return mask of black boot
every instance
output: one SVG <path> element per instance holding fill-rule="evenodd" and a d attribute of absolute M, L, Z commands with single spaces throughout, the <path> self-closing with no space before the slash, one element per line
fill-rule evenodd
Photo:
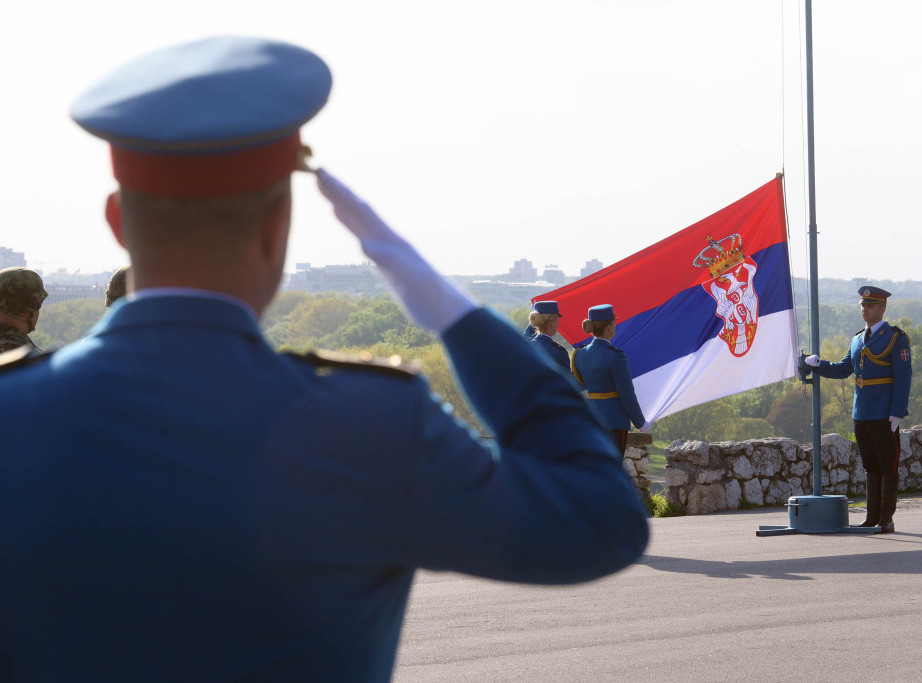
<path fill-rule="evenodd" d="M 881 508 L 881 474 L 874 472 L 867 472 L 867 478 L 866 485 L 867 489 L 866 500 L 866 519 L 858 526 L 863 527 L 873 527 L 877 526 L 880 520 Z"/>
<path fill-rule="evenodd" d="M 895 512 L 897 499 L 899 479 L 897 473 L 887 473 L 882 475 L 882 483 L 881 506 L 880 519 L 881 533 L 891 533 L 895 531 L 893 520 L 893 516 Z"/>

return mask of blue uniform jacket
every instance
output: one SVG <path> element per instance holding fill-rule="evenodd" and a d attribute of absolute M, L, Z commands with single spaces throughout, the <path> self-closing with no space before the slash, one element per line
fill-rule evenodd
<path fill-rule="evenodd" d="M 566 348 L 557 342 L 551 336 L 544 334 L 537 334 L 531 341 L 537 344 L 562 368 L 565 373 L 570 374 L 570 358 Z"/>
<path fill-rule="evenodd" d="M 635 394 L 627 356 L 624 351 L 614 346 L 606 339 L 594 338 L 589 344 L 574 351 L 572 362 L 576 377 L 589 393 L 592 404 L 598 411 L 603 420 L 603 424 L 609 429 L 629 430 L 632 422 L 639 429 L 646 421 Z M 592 394 L 617 392 L 617 397 L 610 398 L 592 399 Z"/>
<path fill-rule="evenodd" d="M 884 322 L 872 336 L 866 346 L 864 340 L 864 329 L 853 337 L 849 350 L 840 362 L 821 361 L 819 367 L 813 370 L 823 377 L 842 379 L 855 374 L 855 388 L 853 408 L 853 419 L 858 420 L 884 420 L 891 416 L 903 418 L 908 414 L 908 404 L 912 374 L 910 340 L 903 331 Z"/>
<path fill-rule="evenodd" d="M 432 397 L 424 378 L 407 373 L 346 363 L 322 364 L 276 353 L 266 344 L 254 316 L 237 304 L 208 297 L 169 296 L 119 303 L 85 340 L 57 352 L 46 361 L 0 373 L 0 431 L 4 434 L 0 473 L 0 679 L 7 681 L 389 680 L 414 569 L 451 570 L 499 580 L 559 584 L 590 580 L 617 570 L 639 558 L 649 538 L 644 509 L 609 440 L 577 391 L 510 326 L 482 308 L 470 313 L 444 333 L 444 343 L 470 401 L 496 436 L 489 445 L 476 438 Z"/>

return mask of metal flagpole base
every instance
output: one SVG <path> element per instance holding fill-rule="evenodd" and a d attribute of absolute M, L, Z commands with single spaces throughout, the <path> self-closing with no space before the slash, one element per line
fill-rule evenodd
<path fill-rule="evenodd" d="M 760 525 L 756 535 L 761 537 L 766 536 L 785 535 L 801 533 L 814 534 L 843 533 L 881 533 L 881 526 L 869 527 L 852 526 L 848 524 L 848 499 L 841 495 L 831 495 L 829 496 L 798 496 L 790 497 L 787 504 L 789 521 L 788 526 L 772 525 Z"/>

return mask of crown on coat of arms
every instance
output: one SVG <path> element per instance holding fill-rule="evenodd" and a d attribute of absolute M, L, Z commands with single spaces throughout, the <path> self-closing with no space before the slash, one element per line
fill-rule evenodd
<path fill-rule="evenodd" d="M 693 261 L 693 265 L 708 269 L 713 278 L 730 270 L 743 263 L 746 257 L 743 248 L 741 235 L 735 233 L 716 242 L 712 236 L 707 236 L 708 246 L 703 249 Z"/>

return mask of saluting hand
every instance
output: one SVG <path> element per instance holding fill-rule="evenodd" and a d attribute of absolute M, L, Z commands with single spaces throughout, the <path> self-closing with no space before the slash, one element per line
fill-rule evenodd
<path fill-rule="evenodd" d="M 320 192 L 332 203 L 335 215 L 359 240 L 364 253 L 379 267 L 380 271 L 397 293 L 410 316 L 421 326 L 441 334 L 477 306 L 475 302 L 439 273 L 409 244 L 380 219 L 373 209 L 336 178 L 322 168 L 315 171 Z"/>

